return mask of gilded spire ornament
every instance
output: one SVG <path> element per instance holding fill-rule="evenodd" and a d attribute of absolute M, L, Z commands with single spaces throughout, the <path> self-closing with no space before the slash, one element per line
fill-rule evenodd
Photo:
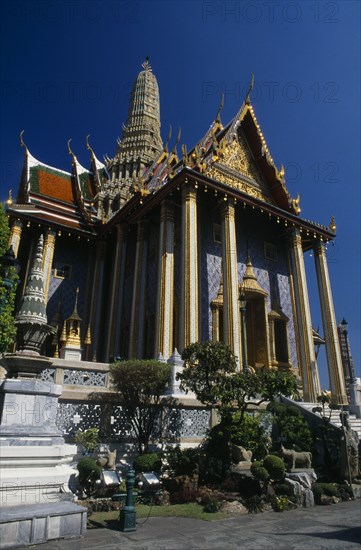
<path fill-rule="evenodd" d="M 115 157 L 110 162 L 108 168 L 116 174 L 115 185 L 128 182 L 131 186 L 132 181 L 144 172 L 145 168 L 149 166 L 162 151 L 163 147 L 160 132 L 160 106 L 158 84 L 147 57 L 142 66 L 143 70 L 138 75 L 132 91 L 127 121 L 123 128 L 123 134 L 122 139 L 118 141 L 118 149 Z"/>

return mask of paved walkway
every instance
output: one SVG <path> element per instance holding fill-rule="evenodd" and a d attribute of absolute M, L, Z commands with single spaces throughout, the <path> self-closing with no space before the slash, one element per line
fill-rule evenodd
<path fill-rule="evenodd" d="M 253 515 L 247 515 L 234 519 L 208 522 L 186 518 L 159 518 L 139 519 L 136 533 L 123 533 L 113 528 L 89 529 L 84 538 L 79 540 L 70 539 L 37 545 L 37 550 L 216 550 L 311 550 L 345 550 L 360 549 L 361 537 L 361 500 L 355 500 L 334 505 L 303 508 L 281 513 L 271 512 Z"/>

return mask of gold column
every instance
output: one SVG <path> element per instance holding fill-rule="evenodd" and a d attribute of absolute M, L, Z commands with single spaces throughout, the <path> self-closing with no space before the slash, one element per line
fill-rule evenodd
<path fill-rule="evenodd" d="M 327 359 L 331 393 L 332 397 L 336 399 L 338 404 L 348 404 L 345 385 L 340 348 L 337 329 L 333 300 L 326 256 L 324 246 L 322 242 L 318 242 L 314 249 L 314 253 L 322 319 Z"/>
<path fill-rule="evenodd" d="M 238 366 L 239 365 L 241 356 L 240 328 L 240 314 L 238 274 L 235 223 L 235 206 L 228 202 L 221 207 L 222 225 L 222 253 L 223 275 L 223 293 L 224 297 L 223 302 L 223 326 L 224 342 L 228 344 L 237 359 Z"/>
<path fill-rule="evenodd" d="M 109 309 L 106 338 L 105 360 L 109 360 L 109 356 L 119 355 L 119 351 L 115 354 L 115 344 L 116 334 L 119 330 L 119 326 L 121 318 L 122 303 L 123 297 L 124 270 L 125 264 L 125 255 L 127 226 L 124 224 L 119 224 L 116 226 L 117 234 L 113 260 L 111 282 L 109 294 Z"/>
<path fill-rule="evenodd" d="M 155 357 L 161 353 L 165 359 L 169 358 L 173 351 L 173 322 L 174 300 L 174 204 L 169 201 L 163 200 L 161 207 L 160 238 L 159 243 L 158 278 L 157 303 L 156 330 Z"/>
<path fill-rule="evenodd" d="M 143 352 L 143 338 L 146 295 L 146 279 L 147 257 L 147 230 L 148 222 L 139 220 L 137 230 L 137 237 L 134 280 L 133 287 L 132 302 L 130 331 L 129 358 L 142 358 Z"/>
<path fill-rule="evenodd" d="M 212 318 L 212 341 L 214 342 L 218 342 L 219 340 L 220 335 L 219 326 L 219 307 L 215 306 L 211 306 Z"/>
<path fill-rule="evenodd" d="M 181 294 L 180 347 L 181 351 L 190 344 L 198 341 L 199 335 L 199 315 L 198 292 L 198 236 L 197 213 L 197 195 L 196 191 L 191 184 L 185 183 L 182 192 L 182 239 L 181 262 Z"/>
<path fill-rule="evenodd" d="M 23 223 L 19 220 L 15 220 L 12 225 L 10 233 L 9 246 L 13 246 L 12 247 L 16 258 L 18 255 L 19 247 L 21 238 Z"/>
<path fill-rule="evenodd" d="M 95 262 L 93 283 L 91 299 L 91 307 L 89 316 L 92 336 L 92 345 L 93 361 L 99 360 L 97 347 L 98 343 L 100 318 L 102 297 L 105 254 L 106 250 L 106 243 L 102 241 L 98 241 L 96 244 L 96 257 Z"/>
<path fill-rule="evenodd" d="M 270 360 L 270 365 L 273 367 L 277 365 L 276 355 L 275 330 L 275 326 L 274 317 L 271 313 L 268 316 L 268 328 L 269 326 L 268 332 L 269 338 Z"/>
<path fill-rule="evenodd" d="M 52 266 L 55 247 L 56 232 L 50 229 L 48 229 L 45 234 L 43 256 L 43 266 L 44 288 L 44 295 L 45 303 L 47 303 L 48 299 L 49 288 L 51 276 L 51 272 Z"/>
<path fill-rule="evenodd" d="M 299 369 L 302 377 L 304 401 L 316 402 L 317 394 L 317 382 L 318 378 L 317 367 L 314 348 L 312 326 L 307 284 L 302 244 L 302 239 L 298 229 L 294 229 L 290 236 L 290 242 L 289 255 L 294 297 L 293 301 L 294 305 L 296 321 L 295 325 L 299 364 Z"/>

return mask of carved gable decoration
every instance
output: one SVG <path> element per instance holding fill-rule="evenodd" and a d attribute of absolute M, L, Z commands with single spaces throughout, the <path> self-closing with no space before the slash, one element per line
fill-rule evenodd
<path fill-rule="evenodd" d="M 248 194 L 254 197 L 270 203 L 275 204 L 271 196 L 269 189 L 256 165 L 246 140 L 242 132 L 238 132 L 237 138 L 230 143 L 226 143 L 224 149 L 220 148 L 220 152 L 217 159 L 210 166 L 206 172 L 208 176 L 223 183 Z"/>

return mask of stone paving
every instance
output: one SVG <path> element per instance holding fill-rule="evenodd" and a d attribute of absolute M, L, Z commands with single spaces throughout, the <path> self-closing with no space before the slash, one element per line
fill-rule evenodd
<path fill-rule="evenodd" d="M 312 508 L 301 508 L 283 513 L 269 512 L 261 514 L 247 515 L 225 520 L 208 522 L 186 518 L 159 518 L 139 519 L 136 532 L 123 533 L 114 528 L 89 529 L 83 539 L 72 539 L 49 542 L 35 547 L 41 550 L 184 550 L 265 550 L 269 549 L 284 550 L 345 550 L 360 549 L 361 537 L 361 500 L 357 500 L 326 506 L 319 506 Z"/>

